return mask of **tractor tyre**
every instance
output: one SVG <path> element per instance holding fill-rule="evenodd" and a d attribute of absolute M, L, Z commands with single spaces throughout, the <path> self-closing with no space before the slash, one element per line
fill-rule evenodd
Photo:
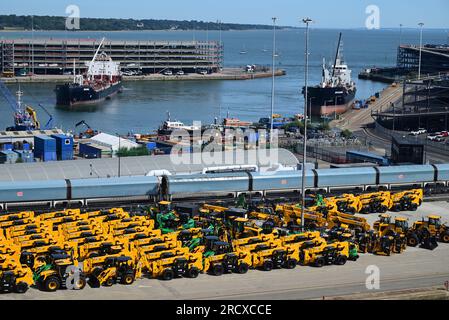
<path fill-rule="evenodd" d="M 418 205 L 416 204 L 412 204 L 411 209 L 411 211 L 417 211 L 418 209 Z"/>
<path fill-rule="evenodd" d="M 237 266 L 236 271 L 237 273 L 241 274 L 245 274 L 247 273 L 249 269 L 249 265 L 245 263 L 241 263 Z"/>
<path fill-rule="evenodd" d="M 411 247 L 416 247 L 419 243 L 420 242 L 418 236 L 414 233 L 410 235 L 409 235 L 407 239 L 407 245 Z"/>
<path fill-rule="evenodd" d="M 87 281 L 86 283 L 86 278 L 84 276 L 80 276 L 79 279 L 74 282 L 74 290 L 81 290 L 85 288 Z"/>
<path fill-rule="evenodd" d="M 295 259 L 288 259 L 285 264 L 285 268 L 288 269 L 295 269 L 298 263 L 299 262 Z"/>
<path fill-rule="evenodd" d="M 108 287 L 110 287 L 114 285 L 114 281 L 115 282 L 113 278 L 108 278 L 103 284 L 103 286 Z"/>
<path fill-rule="evenodd" d="M 131 271 L 130 273 L 127 273 L 122 277 L 121 282 L 124 285 L 130 285 L 134 283 L 135 279 L 134 275 Z"/>
<path fill-rule="evenodd" d="M 49 276 L 44 282 L 43 284 L 44 290 L 50 292 L 54 292 L 58 290 L 60 288 L 61 284 L 61 283 L 58 277 L 54 276 Z"/>
<path fill-rule="evenodd" d="M 440 238 L 441 242 L 445 243 L 449 243 L 449 230 L 447 230 L 443 233 L 442 234 Z"/>
<path fill-rule="evenodd" d="M 215 276 L 222 276 L 224 273 L 224 268 L 222 264 L 215 264 L 212 268 L 212 274 Z"/>
<path fill-rule="evenodd" d="M 325 259 L 322 257 L 318 258 L 317 258 L 314 263 L 314 266 L 318 268 L 322 268 L 326 263 Z"/>
<path fill-rule="evenodd" d="M 199 272 L 198 268 L 194 267 L 190 268 L 186 273 L 187 277 L 190 278 L 197 278 L 199 276 Z"/>
<path fill-rule="evenodd" d="M 348 259 L 346 256 L 342 255 L 341 255 L 337 257 L 335 261 L 335 264 L 338 265 L 345 265 Z"/>
<path fill-rule="evenodd" d="M 98 257 L 100 256 L 98 252 L 93 252 L 89 253 L 87 257 L 89 258 L 93 258 Z"/>
<path fill-rule="evenodd" d="M 165 269 L 162 274 L 161 277 L 161 279 L 165 281 L 169 281 L 173 279 L 174 277 L 174 273 L 172 269 Z"/>
<path fill-rule="evenodd" d="M 264 262 L 262 266 L 262 270 L 264 271 L 268 271 L 266 272 L 273 270 L 274 266 L 274 264 L 271 260 L 268 260 L 264 261 Z"/>
<path fill-rule="evenodd" d="M 15 285 L 14 290 L 15 293 L 23 294 L 26 293 L 29 288 L 27 283 L 23 282 L 19 282 L 19 283 Z"/>

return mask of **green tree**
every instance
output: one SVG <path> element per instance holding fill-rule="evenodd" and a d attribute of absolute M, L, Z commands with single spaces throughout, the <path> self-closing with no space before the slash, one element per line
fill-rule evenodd
<path fill-rule="evenodd" d="M 341 136 L 347 139 L 351 138 L 353 135 L 353 134 L 350 130 L 346 129 L 341 132 Z"/>

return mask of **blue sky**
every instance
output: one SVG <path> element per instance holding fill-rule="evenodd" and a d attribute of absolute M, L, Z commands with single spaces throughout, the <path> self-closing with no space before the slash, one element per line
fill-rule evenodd
<path fill-rule="evenodd" d="M 246 23 L 271 24 L 271 16 L 277 16 L 281 25 L 299 26 L 299 17 L 309 16 L 316 21 L 315 27 L 330 28 L 364 28 L 367 15 L 364 11 L 368 5 L 377 5 L 380 10 L 380 28 L 389 28 L 396 27 L 401 23 L 406 27 L 414 27 L 422 20 L 428 28 L 449 28 L 449 0 L 315 0 L 166 0 L 162 1 L 148 0 L 18 0 L 9 1 L 3 0 L 0 9 L 0 14 L 52 15 L 65 16 L 65 7 L 72 4 L 79 5 L 81 12 L 81 17 L 120 18 L 132 18 L 141 19 L 145 18 L 187 20 L 198 20 L 213 21 L 220 20 L 233 23 Z"/>

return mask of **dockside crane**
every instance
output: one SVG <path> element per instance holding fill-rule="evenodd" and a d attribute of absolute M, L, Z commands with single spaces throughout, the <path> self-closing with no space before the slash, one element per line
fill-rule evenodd
<path fill-rule="evenodd" d="M 14 117 L 14 126 L 6 129 L 8 131 L 22 131 L 37 130 L 41 129 L 40 123 L 38 120 L 36 111 L 30 106 L 23 107 L 21 99 L 24 93 L 19 89 L 16 94 L 17 98 L 13 96 L 13 95 L 10 91 L 6 86 L 3 81 L 0 80 L 0 91 L 13 111 Z M 50 129 L 52 125 L 53 119 L 52 115 L 48 111 L 45 107 L 40 104 L 38 105 L 46 112 L 49 117 L 49 119 L 45 126 L 45 129 Z"/>

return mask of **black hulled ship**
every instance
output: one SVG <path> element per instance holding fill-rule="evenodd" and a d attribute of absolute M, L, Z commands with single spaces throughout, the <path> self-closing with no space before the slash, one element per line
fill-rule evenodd
<path fill-rule="evenodd" d="M 344 113 L 350 108 L 355 97 L 357 89 L 355 84 L 351 79 L 351 74 L 352 72 L 344 62 L 341 53 L 341 41 L 342 35 L 340 32 L 337 51 L 334 65 L 332 65 L 330 69 L 326 68 L 324 60 L 323 63 L 323 67 L 322 82 L 316 86 L 308 87 L 308 102 L 307 106 L 311 109 L 312 116 L 317 117 L 327 117 Z M 303 88 L 303 94 L 305 94 L 305 90 Z"/>
<path fill-rule="evenodd" d="M 110 98 L 122 90 L 120 64 L 115 62 L 104 52 L 99 53 L 105 39 L 103 39 L 92 60 L 86 64 L 88 72 L 84 75 L 75 75 L 75 70 L 73 71 L 74 75 L 74 82 L 56 86 L 55 92 L 56 92 L 57 105 L 68 106 L 95 104 Z"/>

